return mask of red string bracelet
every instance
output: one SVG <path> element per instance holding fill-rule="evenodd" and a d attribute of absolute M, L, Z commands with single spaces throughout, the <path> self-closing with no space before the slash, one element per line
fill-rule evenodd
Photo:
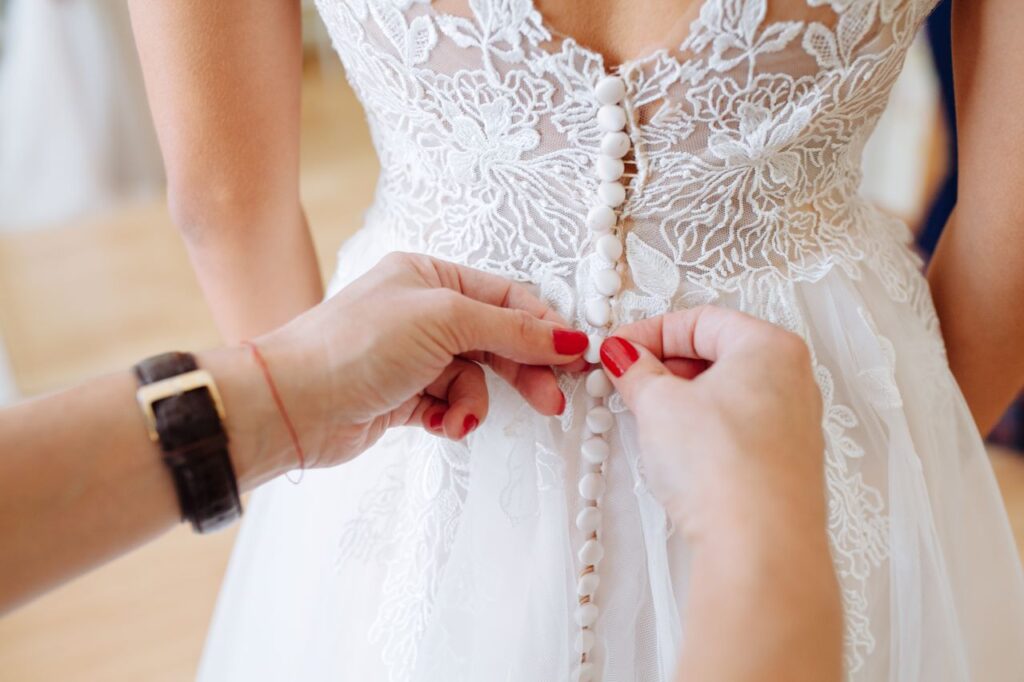
<path fill-rule="evenodd" d="M 246 340 L 241 343 L 250 349 L 254 359 L 260 368 L 271 395 L 293 444 L 300 471 L 299 479 L 291 482 L 298 483 L 301 479 L 301 473 L 305 467 L 305 456 L 296 431 L 274 381 L 268 365 L 258 347 L 254 342 Z"/>

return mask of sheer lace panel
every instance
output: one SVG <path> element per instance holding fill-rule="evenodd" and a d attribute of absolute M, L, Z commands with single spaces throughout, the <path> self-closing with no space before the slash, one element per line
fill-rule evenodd
<path fill-rule="evenodd" d="M 638 167 L 624 210 L 631 260 L 643 260 L 645 278 L 631 283 L 639 297 L 627 297 L 621 320 L 668 306 L 676 297 L 712 298 L 715 291 L 735 290 L 761 274 L 788 280 L 815 279 L 837 264 L 854 271 L 865 258 L 865 243 L 895 237 L 858 195 L 860 150 L 884 106 L 908 45 L 932 0 L 812 0 L 808 3 L 773 3 L 770 15 L 765 0 L 705 0 L 682 45 L 623 63 L 618 70 L 628 83 L 629 125 Z M 418 0 L 319 0 L 353 84 L 365 105 L 383 168 L 371 216 L 386 228 L 397 247 L 415 249 L 563 290 L 564 312 L 585 324 L 573 305 L 587 279 L 578 276 L 588 236 L 581 222 L 598 184 L 592 170 L 599 139 L 592 86 L 605 72 L 602 56 L 569 39 L 555 36 L 529 0 L 478 0 L 432 4 Z M 649 281 L 661 268 L 679 275 Z"/>

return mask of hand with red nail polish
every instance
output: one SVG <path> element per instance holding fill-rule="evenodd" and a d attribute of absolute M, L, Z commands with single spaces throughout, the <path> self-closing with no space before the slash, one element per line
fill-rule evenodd
<path fill-rule="evenodd" d="M 524 287 L 497 276 L 420 255 L 392 254 L 342 291 L 275 332 L 257 341 L 271 368 L 289 368 L 276 373 L 282 394 L 311 465 L 322 466 L 344 462 L 367 448 L 392 426 L 417 425 L 434 434 L 458 441 L 486 424 L 489 402 L 484 366 L 509 383 L 541 415 L 559 415 L 565 408 L 565 400 L 551 367 L 582 368 L 582 355 L 588 344 L 588 335 L 570 328 L 546 305 Z M 288 453 L 281 461 L 291 464 L 295 458 Z"/>
<path fill-rule="evenodd" d="M 639 354 L 635 347 L 626 340 L 618 337 L 612 336 L 604 341 L 600 349 L 600 356 L 602 364 L 616 378 L 621 377 L 639 358 Z"/>
<path fill-rule="evenodd" d="M 620 328 L 602 343 L 599 357 L 635 418 L 646 481 L 688 543 L 691 578 L 686 622 L 695 624 L 682 650 L 679 679 L 841 679 L 842 612 L 827 534 L 821 399 L 805 343 L 798 337 L 765 322 L 722 308 L 704 307 L 646 320 Z M 718 675 L 733 668 L 736 659 L 707 633 L 732 633 L 728 641 L 756 641 L 765 652 L 789 651 L 793 641 L 815 642 L 810 653 L 776 659 L 797 662 L 804 677 L 791 675 L 793 664 L 780 663 L 787 673 L 766 674 L 766 668 L 748 667 L 755 675 Z"/>
<path fill-rule="evenodd" d="M 794 477 L 820 481 L 822 468 L 821 400 L 811 371 L 808 350 L 801 339 L 768 323 L 723 308 L 705 307 L 646 320 L 623 327 L 601 344 L 600 357 L 618 391 L 638 420 L 639 434 L 652 487 L 680 523 L 695 531 L 708 507 L 702 498 L 709 491 L 721 492 L 723 486 L 742 486 L 750 471 L 763 472 L 758 478 L 761 491 L 778 480 L 778 493 L 788 492 Z M 824 514 L 823 501 L 814 494 L 814 513 Z M 816 494 L 821 486 L 807 485 Z M 736 475 L 735 468 L 743 469 L 743 475 Z"/>
<path fill-rule="evenodd" d="M 479 424 L 479 420 L 473 415 L 467 415 L 463 423 L 463 437 L 467 436 L 476 429 Z"/>
<path fill-rule="evenodd" d="M 588 337 L 584 332 L 566 329 L 555 329 L 553 332 L 553 347 L 556 353 L 569 356 L 576 356 L 581 354 L 586 350 L 589 341 Z"/>

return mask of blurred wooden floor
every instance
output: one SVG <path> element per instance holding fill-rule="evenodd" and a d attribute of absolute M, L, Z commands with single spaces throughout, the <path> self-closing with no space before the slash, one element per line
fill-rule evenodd
<path fill-rule="evenodd" d="M 0 238 L 0 323 L 16 380 L 25 395 L 47 391 L 100 372 L 124 368 L 146 355 L 173 348 L 200 348 L 216 344 L 217 336 L 163 202 L 156 200 L 73 224 Z M 234 532 L 199 539 L 182 527 L 154 543 L 60 589 L 0 621 L 0 682 L 166 682 L 192 679 Z M 361 214 L 371 199 L 377 165 L 359 106 L 337 72 L 325 78 L 311 70 L 305 83 L 302 192 L 325 274 L 331 272 L 336 248 L 361 222 Z M 1020 546 L 1024 537 L 1024 458 L 994 452 L 994 459 Z"/>

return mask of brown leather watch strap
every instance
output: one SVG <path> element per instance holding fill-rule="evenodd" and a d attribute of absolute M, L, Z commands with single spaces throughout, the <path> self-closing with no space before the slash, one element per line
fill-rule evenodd
<path fill-rule="evenodd" d="M 237 488 L 237 482 L 227 447 L 227 438 L 214 397 L 204 385 L 154 401 L 151 406 L 163 458 L 171 473 L 181 506 L 183 520 L 189 520 L 197 532 L 204 533 L 223 527 L 241 516 L 241 505 Z M 166 353 L 143 360 L 133 369 L 139 382 L 143 386 L 198 370 L 194 356 L 186 353 Z"/>

